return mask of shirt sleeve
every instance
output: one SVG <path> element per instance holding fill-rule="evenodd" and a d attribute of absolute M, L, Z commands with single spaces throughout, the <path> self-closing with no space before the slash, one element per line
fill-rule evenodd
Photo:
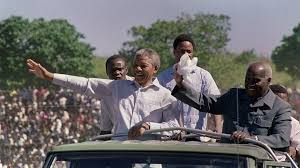
<path fill-rule="evenodd" d="M 203 80 L 205 83 L 206 88 L 204 89 L 204 93 L 210 95 L 220 95 L 220 91 L 217 86 L 213 78 L 209 72 L 207 72 L 205 78 L 205 80 Z"/>
<path fill-rule="evenodd" d="M 220 97 L 221 96 L 211 95 L 207 95 L 196 91 L 191 88 L 180 88 L 177 86 L 176 85 L 171 94 L 179 100 L 189 105 L 190 106 L 195 108 L 202 112 L 205 112 L 215 114 L 221 114 L 222 110 L 223 112 L 222 108 L 223 100 L 225 100 L 226 94 Z"/>
<path fill-rule="evenodd" d="M 71 89 L 79 93 L 84 94 L 88 96 L 93 96 L 101 99 L 104 96 L 110 96 L 112 93 L 110 85 L 112 82 L 112 80 L 105 79 L 91 78 L 87 78 L 75 76 L 60 74 L 54 73 L 54 77 L 52 82 L 57 85 Z"/>
<path fill-rule="evenodd" d="M 296 147 L 299 145 L 300 145 L 300 125 L 299 121 L 292 117 L 291 120 L 292 118 L 291 124 L 292 122 L 291 137 L 291 146 Z"/>
<path fill-rule="evenodd" d="M 150 126 L 150 130 L 156 129 L 171 128 L 175 127 L 179 127 L 179 123 L 177 117 L 178 111 L 176 107 L 177 107 L 177 105 L 178 101 L 175 101 L 172 103 L 167 107 L 165 109 L 162 113 L 162 121 L 161 123 L 153 122 L 148 122 Z M 172 135 L 181 132 L 178 130 L 176 131 L 166 131 L 162 132 L 163 135 L 170 136 Z"/>

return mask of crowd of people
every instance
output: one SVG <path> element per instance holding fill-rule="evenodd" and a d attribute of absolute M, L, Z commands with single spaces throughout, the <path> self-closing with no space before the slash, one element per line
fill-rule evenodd
<path fill-rule="evenodd" d="M 101 105 L 99 100 L 81 95 L 69 90 L 63 89 L 50 91 L 45 88 L 41 88 L 37 89 L 24 89 L 17 91 L 0 91 L 0 168 L 32 168 L 41 167 L 42 164 L 47 152 L 52 146 L 62 144 L 81 142 L 89 139 L 94 136 L 98 135 L 100 131 L 99 127 L 100 107 Z"/>

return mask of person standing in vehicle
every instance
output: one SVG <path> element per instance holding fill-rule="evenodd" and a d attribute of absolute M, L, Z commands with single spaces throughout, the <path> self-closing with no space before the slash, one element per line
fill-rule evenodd
<path fill-rule="evenodd" d="M 52 73 L 48 71 L 38 63 L 37 63 L 30 59 L 27 60 L 27 65 L 30 72 L 43 79 L 46 79 L 57 85 L 72 89 L 77 92 L 90 96 L 94 96 L 100 99 L 105 98 L 114 112 L 113 119 L 113 133 L 116 134 L 124 133 L 128 132 L 128 137 L 130 140 L 136 138 L 142 135 L 146 130 L 153 129 L 175 127 L 179 126 L 176 116 L 176 99 L 171 94 L 171 92 L 159 84 L 157 80 L 154 76 L 157 72 L 160 66 L 160 59 L 158 54 L 152 49 L 145 48 L 137 51 L 133 61 L 133 68 L 134 80 L 113 80 L 93 78 L 87 78 L 62 74 Z M 116 137 L 112 139 L 126 140 L 127 137 Z M 153 139 L 153 134 L 145 139 Z M 173 135 L 169 132 L 162 132 L 167 135 Z"/>
<path fill-rule="evenodd" d="M 292 158 L 298 162 L 299 165 L 300 159 L 300 125 L 299 121 L 295 119 L 293 115 L 292 114 L 291 121 L 291 126 L 292 126 L 290 138 L 291 138 L 290 141 L 291 144 L 288 151 Z M 270 89 L 278 96 L 285 101 L 289 103 L 289 97 L 287 89 L 283 86 L 278 84 L 272 84 L 271 86 L 270 84 Z"/>
<path fill-rule="evenodd" d="M 113 55 L 109 57 L 106 61 L 106 73 L 109 79 L 114 80 L 132 80 L 132 77 L 128 76 L 127 77 L 128 69 L 128 68 L 126 60 L 124 56 L 117 54 L 118 55 Z"/>
<path fill-rule="evenodd" d="M 223 130 L 224 133 L 231 134 L 231 139 L 240 142 L 247 138 L 252 138 L 267 144 L 272 148 L 278 150 L 286 151 L 290 145 L 291 119 L 291 106 L 286 102 L 274 94 L 269 87 L 272 79 L 272 70 L 270 64 L 263 62 L 256 62 L 249 65 L 245 79 L 245 89 L 239 88 L 233 88 L 221 96 L 218 97 L 193 91 L 192 88 L 187 88 L 182 85 L 182 77 L 176 72 L 175 79 L 177 84 L 172 93 L 176 98 L 198 109 L 198 110 L 215 114 L 223 114 L 224 119 Z M 224 142 L 230 142 L 223 139 L 220 140 Z"/>
<path fill-rule="evenodd" d="M 207 120 L 208 118 L 207 113 L 200 112 L 196 109 L 189 105 L 179 101 L 178 105 L 178 110 L 182 112 L 180 117 L 182 121 L 181 125 L 188 128 L 195 128 L 203 130 L 207 130 Z M 210 73 L 201 67 L 196 66 L 189 75 L 193 82 L 193 89 L 202 93 L 216 95 L 220 95 L 220 92 L 213 78 Z M 173 43 L 173 55 L 174 53 L 176 63 L 178 63 L 181 57 L 186 53 L 192 58 L 193 54 L 196 49 L 196 47 L 192 37 L 187 34 L 179 34 L 175 39 Z M 161 85 L 172 91 L 176 84 L 174 77 L 174 73 L 173 66 L 168 68 L 164 71 L 160 73 L 157 77 Z M 213 117 L 215 121 L 215 131 L 221 133 L 222 131 L 222 115 L 214 115 Z M 201 141 L 205 141 L 204 138 L 200 137 Z M 189 139 L 192 140 L 199 140 L 197 136 L 197 139 Z"/>
<path fill-rule="evenodd" d="M 126 60 L 124 56 L 120 55 L 112 55 L 107 59 L 105 64 L 106 68 L 106 73 L 109 79 L 114 80 L 132 80 L 132 77 L 128 76 L 127 77 L 128 69 L 128 68 Z M 101 101 L 101 107 L 100 126 L 100 131 L 101 129 L 100 135 L 107 134 L 112 134 L 111 130 L 113 129 L 113 114 L 112 107 L 109 107 L 106 99 L 104 97 Z"/>

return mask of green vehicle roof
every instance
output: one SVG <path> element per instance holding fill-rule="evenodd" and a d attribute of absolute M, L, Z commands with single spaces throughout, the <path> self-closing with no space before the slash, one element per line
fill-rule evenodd
<path fill-rule="evenodd" d="M 112 151 L 137 152 L 141 151 L 156 152 L 181 152 L 186 153 L 184 152 L 205 153 L 222 154 L 231 155 L 238 155 L 257 158 L 258 159 L 271 160 L 270 156 L 269 156 L 267 151 L 255 145 L 249 144 L 233 144 L 209 143 L 191 142 L 169 141 L 157 141 L 153 140 L 143 141 L 138 141 L 136 140 L 132 141 L 90 141 L 81 143 L 61 145 L 53 147 L 53 149 L 48 153 L 74 152 L 87 151 L 91 152 Z"/>

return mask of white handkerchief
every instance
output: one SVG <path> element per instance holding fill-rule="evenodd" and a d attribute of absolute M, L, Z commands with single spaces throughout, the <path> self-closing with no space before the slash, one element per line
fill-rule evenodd
<path fill-rule="evenodd" d="M 190 75 L 195 67 L 196 67 L 198 59 L 195 57 L 191 59 L 187 53 L 185 53 L 180 59 L 180 60 L 177 66 L 177 73 L 183 76 L 183 79 L 182 84 L 185 86 L 183 87 L 193 88 L 192 81 Z"/>

